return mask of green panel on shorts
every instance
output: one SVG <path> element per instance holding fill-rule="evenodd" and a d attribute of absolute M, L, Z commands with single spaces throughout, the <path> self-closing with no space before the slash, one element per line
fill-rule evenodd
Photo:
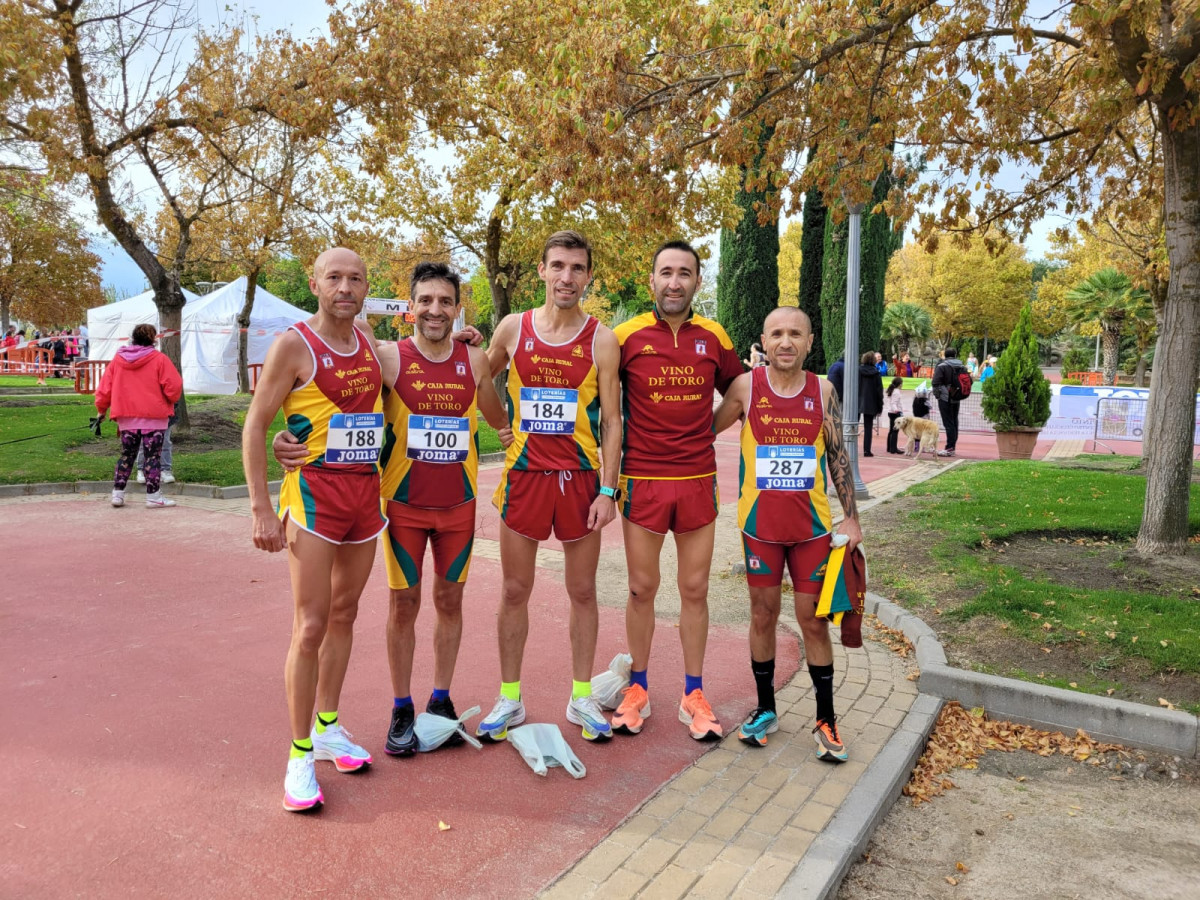
<path fill-rule="evenodd" d="M 472 535 L 468 540 L 462 551 L 450 564 L 444 577 L 446 581 L 456 583 L 460 582 L 463 578 L 463 574 L 470 562 L 472 553 L 474 536 Z"/>
<path fill-rule="evenodd" d="M 600 442 L 600 405 L 599 394 L 587 405 L 586 412 L 593 439 L 598 447 Z M 577 457 L 581 470 L 592 470 L 592 464 L 580 445 L 576 443 Z"/>
<path fill-rule="evenodd" d="M 305 512 L 305 524 L 308 529 L 315 529 L 316 503 L 306 479 L 303 469 L 300 469 L 298 483 Z"/>
<path fill-rule="evenodd" d="M 625 480 L 626 488 L 623 499 L 623 504 L 622 515 L 627 519 L 630 517 L 632 509 L 632 495 L 635 483 L 635 479 L 629 478 Z"/>
<path fill-rule="evenodd" d="M 385 469 L 396 446 L 396 440 L 393 423 L 386 423 L 383 444 L 378 463 L 378 467 L 381 472 Z"/>
<path fill-rule="evenodd" d="M 409 480 L 412 473 L 411 467 L 406 473 L 399 483 L 392 499 L 393 501 L 407 504 L 409 497 Z"/>
<path fill-rule="evenodd" d="M 757 530 L 757 498 L 752 505 L 745 524 L 742 530 L 746 533 L 753 535 Z"/>
<path fill-rule="evenodd" d="M 313 429 L 312 423 L 306 416 L 298 414 L 293 414 L 288 416 L 286 424 L 289 431 L 302 443 L 306 443 L 308 438 L 311 436 Z"/>
<path fill-rule="evenodd" d="M 473 489 L 465 466 L 462 466 L 462 474 L 464 498 L 467 501 L 475 499 L 475 493 Z"/>
<path fill-rule="evenodd" d="M 392 552 L 400 567 L 405 580 L 410 587 L 418 584 L 420 579 L 416 563 L 400 543 L 393 538 L 390 532 L 386 532 Z"/>

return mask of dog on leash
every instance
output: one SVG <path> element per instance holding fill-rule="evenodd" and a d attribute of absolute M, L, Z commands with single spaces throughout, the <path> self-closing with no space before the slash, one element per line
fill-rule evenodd
<path fill-rule="evenodd" d="M 907 439 L 907 443 L 904 453 L 907 458 L 912 458 L 927 450 L 932 458 L 937 459 L 937 444 L 939 436 L 939 428 L 936 422 L 928 419 L 909 416 L 900 416 L 895 423 L 895 428 L 904 434 Z M 917 446 L 918 441 L 920 445 L 919 452 Z"/>

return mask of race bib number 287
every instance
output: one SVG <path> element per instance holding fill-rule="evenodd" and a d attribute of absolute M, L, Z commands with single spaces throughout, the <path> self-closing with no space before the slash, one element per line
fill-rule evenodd
<path fill-rule="evenodd" d="M 816 448 L 810 445 L 789 445 L 785 446 L 758 446 L 756 450 L 755 469 L 756 487 L 760 490 L 775 490 L 808 491 L 814 487 L 817 468 Z"/>
<path fill-rule="evenodd" d="M 382 413 L 336 413 L 330 419 L 324 460 L 327 465 L 340 465 L 377 463 L 383 443 L 384 418 Z"/>

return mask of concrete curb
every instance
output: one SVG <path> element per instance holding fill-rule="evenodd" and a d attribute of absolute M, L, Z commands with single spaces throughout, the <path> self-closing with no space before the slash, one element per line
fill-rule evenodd
<path fill-rule="evenodd" d="M 103 494 L 112 491 L 112 482 L 79 481 L 81 482 L 44 483 L 13 485 L 0 485 L 0 499 L 28 496 L 38 496 L 64 494 Z M 221 487 L 209 485 L 177 482 L 162 486 L 162 492 L 170 495 L 199 497 L 217 499 L 236 499 L 248 497 L 248 488 L 245 484 Z M 281 481 L 268 482 L 268 489 L 275 494 L 281 486 Z"/>

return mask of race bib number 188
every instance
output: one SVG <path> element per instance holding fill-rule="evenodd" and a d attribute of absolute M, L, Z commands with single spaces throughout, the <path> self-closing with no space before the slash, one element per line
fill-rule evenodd
<path fill-rule="evenodd" d="M 447 463 L 461 463 L 467 460 L 471 438 L 468 418 L 429 416 L 414 414 L 409 416 L 406 455 L 408 459 L 442 464 Z"/>
<path fill-rule="evenodd" d="M 529 388 L 521 387 L 520 392 L 520 431 L 528 433 L 555 434 L 572 434 L 575 428 L 578 400 L 578 390 L 574 389 Z"/>
<path fill-rule="evenodd" d="M 339 465 L 377 463 L 383 442 L 384 418 L 382 413 L 358 413 L 354 414 L 336 413 L 330 419 L 324 460 L 327 465 Z"/>
<path fill-rule="evenodd" d="M 809 445 L 789 445 L 785 446 L 757 446 L 756 451 L 755 467 L 756 487 L 760 490 L 775 490 L 808 491 L 814 487 L 817 468 L 816 448 Z"/>

